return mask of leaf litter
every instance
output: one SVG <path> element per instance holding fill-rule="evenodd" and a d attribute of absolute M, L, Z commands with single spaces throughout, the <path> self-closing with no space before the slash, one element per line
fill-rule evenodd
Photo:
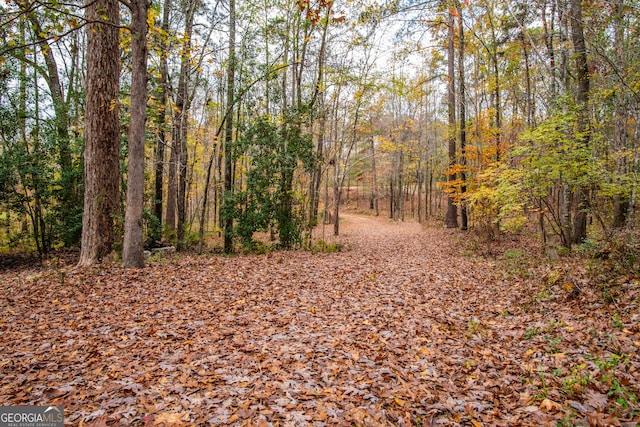
<path fill-rule="evenodd" d="M 63 405 L 68 426 L 195 426 L 218 425 L 251 426 L 423 426 L 636 425 L 639 420 L 639 321 L 636 284 L 628 284 L 629 291 L 612 306 L 582 284 L 579 296 L 566 292 L 556 271 L 539 272 L 532 278 L 506 272 L 504 263 L 465 254 L 459 232 L 346 214 L 342 240 L 349 250 L 330 254 L 296 251 L 232 257 L 180 255 L 158 259 L 142 270 L 125 270 L 112 264 L 86 270 L 60 264 L 0 273 L 0 405 Z"/>

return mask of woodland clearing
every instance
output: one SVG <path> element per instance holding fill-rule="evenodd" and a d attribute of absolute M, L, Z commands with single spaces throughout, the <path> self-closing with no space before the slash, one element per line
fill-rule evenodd
<path fill-rule="evenodd" d="M 67 425 L 100 427 L 118 425 L 153 426 L 227 425 L 284 426 L 534 425 L 635 426 L 640 419 L 640 359 L 637 354 L 640 343 L 639 283 L 621 283 L 609 301 L 583 268 L 564 258 L 528 269 L 528 250 L 505 252 L 493 259 L 473 253 L 467 233 L 355 215 L 345 215 L 340 240 L 343 250 L 336 253 L 293 251 L 227 257 L 177 254 L 154 258 L 144 269 L 126 270 L 114 264 L 82 269 L 53 260 L 41 267 L 32 265 L 0 273 L 0 405 L 63 405 Z"/>

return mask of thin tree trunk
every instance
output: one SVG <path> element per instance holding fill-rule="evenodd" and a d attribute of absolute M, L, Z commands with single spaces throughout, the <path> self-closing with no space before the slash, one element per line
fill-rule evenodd
<path fill-rule="evenodd" d="M 312 174 L 309 191 L 310 195 L 309 218 L 309 226 L 313 227 L 317 225 L 318 217 L 318 212 L 320 196 L 320 189 L 323 163 L 321 161 L 317 161 L 317 163 Z M 326 119 L 324 116 L 324 94 L 320 94 L 320 109 L 322 117 L 319 120 L 319 128 L 316 146 L 316 153 L 317 159 L 322 159 L 324 149 L 326 126 Z"/>
<path fill-rule="evenodd" d="M 165 224 L 168 230 L 172 230 L 172 237 L 176 237 L 173 233 L 176 229 L 176 212 L 177 208 L 176 204 L 177 200 L 178 184 L 178 160 L 179 156 L 178 141 L 172 140 L 169 156 L 167 192 L 165 214 Z M 175 122 L 173 126 L 176 126 Z"/>
<path fill-rule="evenodd" d="M 326 122 L 324 107 L 325 94 L 321 89 L 323 83 L 326 54 L 326 46 L 331 5 L 327 6 L 327 16 L 324 22 L 320 48 L 318 56 L 318 72 L 314 92 L 308 107 L 312 108 L 319 100 L 319 110 L 321 115 L 319 127 L 320 127 L 316 148 L 317 159 L 321 159 L 324 151 Z M 322 162 L 318 162 L 312 174 L 310 185 L 310 194 L 309 225 L 314 227 L 317 223 L 319 196 L 322 170 Z"/>
<path fill-rule="evenodd" d="M 423 223 L 423 213 L 422 194 L 423 176 L 421 168 L 421 161 L 419 160 L 418 162 L 416 175 L 417 185 L 417 211 L 418 221 L 420 224 Z"/>
<path fill-rule="evenodd" d="M 60 178 L 59 182 L 61 187 L 60 200 L 61 207 L 60 212 L 63 228 L 63 239 L 65 246 L 72 246 L 78 243 L 80 235 L 76 232 L 75 221 L 76 214 L 81 210 L 80 201 L 77 190 L 78 184 L 75 178 L 72 161 L 69 128 L 69 106 L 64 97 L 58 67 L 54 56 L 51 52 L 52 48 L 47 38 L 43 36 L 45 32 L 35 13 L 27 8 L 27 3 L 16 1 L 17 5 L 26 12 L 26 16 L 30 23 L 45 61 L 47 73 L 42 73 L 48 86 L 51 95 L 55 120 L 56 142 L 58 149 L 58 163 L 60 167 Z"/>
<path fill-rule="evenodd" d="M 177 178 L 176 210 L 177 216 L 177 243 L 178 249 L 184 249 L 184 229 L 186 221 L 186 203 L 187 169 L 188 158 L 187 145 L 189 110 L 189 81 L 191 66 L 191 42 L 196 4 L 196 0 L 188 0 L 186 6 L 185 33 L 185 39 L 182 46 L 180 73 L 178 81 L 178 87 L 176 95 L 174 120 L 173 139 Z"/>
<path fill-rule="evenodd" d="M 455 102 L 455 71 L 454 67 L 455 59 L 455 36 L 454 7 L 451 3 L 448 15 L 448 46 L 447 50 L 448 54 L 448 156 L 450 169 L 452 169 L 456 163 L 456 134 L 455 129 L 456 125 L 455 112 L 456 107 Z M 457 212 L 457 208 L 452 197 L 449 193 L 447 196 L 447 209 L 445 221 L 446 228 L 458 228 Z M 447 175 L 447 179 L 451 184 L 456 178 L 456 174 L 450 170 Z M 450 187 L 448 191 L 454 191 Z"/>
<path fill-rule="evenodd" d="M 632 149 L 633 153 L 632 176 L 633 177 L 632 186 L 630 197 L 629 210 L 627 217 L 627 227 L 632 228 L 634 223 L 635 215 L 635 209 L 637 197 L 638 180 L 640 159 L 639 158 L 640 123 L 640 107 L 636 103 L 635 120 L 636 125 L 635 128 L 635 135 L 633 139 Z"/>
<path fill-rule="evenodd" d="M 377 175 L 376 160 L 375 141 L 373 137 L 371 137 L 370 142 L 372 162 L 372 173 L 373 185 L 371 199 L 372 204 L 371 209 L 375 209 L 376 216 L 379 216 L 379 207 L 378 190 Z"/>
<path fill-rule="evenodd" d="M 168 53 L 169 23 L 169 14 L 171 6 L 171 0 L 165 0 L 163 8 L 163 15 L 161 27 L 161 41 L 162 51 L 160 55 L 160 80 L 158 100 L 157 136 L 158 140 L 156 147 L 155 158 L 154 213 L 158 221 L 158 229 L 155 234 L 160 238 L 162 229 L 164 168 L 165 166 L 165 148 L 167 143 L 166 120 L 166 112 L 169 88 L 168 77 L 168 68 L 167 57 Z"/>
<path fill-rule="evenodd" d="M 489 53 L 492 59 L 494 87 L 493 95 L 494 105 L 494 116 L 496 161 L 500 161 L 501 157 L 502 144 L 501 139 L 502 122 L 501 103 L 501 95 L 499 69 L 498 58 L 498 42 L 495 27 L 493 20 L 493 14 L 488 13 L 492 38 L 492 44 L 493 48 Z"/>
<path fill-rule="evenodd" d="M 405 205 L 404 190 L 405 186 L 404 177 L 404 150 L 400 150 L 400 158 L 398 172 L 398 188 L 397 192 L 398 196 L 397 198 L 398 202 L 398 210 L 396 218 L 404 222 L 405 209 Z"/>
<path fill-rule="evenodd" d="M 590 85 L 590 77 L 588 67 L 586 48 L 583 29 L 581 0 L 571 0 L 571 18 L 572 38 L 574 49 L 574 55 L 576 67 L 577 87 L 576 99 L 578 104 L 578 136 L 581 148 L 586 149 L 590 142 L 588 105 Z M 586 239 L 587 235 L 587 225 L 588 193 L 589 189 L 584 186 L 580 186 L 576 191 L 577 203 L 573 219 L 574 231 L 572 239 L 573 243 L 580 243 Z"/>
<path fill-rule="evenodd" d="M 551 3 L 551 13 L 550 11 L 551 22 L 548 22 L 546 15 L 547 2 L 544 2 L 542 8 L 542 21 L 544 38 L 549 57 L 549 64 L 551 83 L 551 97 L 554 98 L 557 92 L 556 81 L 556 69 L 555 52 L 553 39 L 555 32 L 554 26 L 555 18 L 555 11 L 556 3 L 552 0 Z"/>
<path fill-rule="evenodd" d="M 233 107 L 235 88 L 235 30 L 236 32 L 235 0 L 229 0 L 229 31 L 227 79 L 227 118 L 225 130 L 224 150 L 225 160 L 225 165 L 224 184 L 225 192 L 224 203 L 231 203 L 231 199 L 233 192 L 233 147 L 232 149 L 234 124 L 233 117 Z M 224 253 L 231 253 L 233 249 L 233 219 L 229 212 L 228 208 L 224 214 Z"/>
<path fill-rule="evenodd" d="M 341 199 L 342 191 L 342 180 L 339 179 L 339 170 L 338 161 L 335 162 L 334 169 L 334 189 L 333 187 L 334 195 L 334 201 L 333 222 L 334 236 L 339 236 L 339 207 Z"/>
<path fill-rule="evenodd" d="M 393 172 L 390 178 L 389 189 L 390 200 L 389 201 L 389 217 L 390 219 L 394 219 L 394 199 L 395 195 L 394 190 L 394 179 Z"/>
<path fill-rule="evenodd" d="M 616 174 L 620 176 L 626 172 L 626 157 L 620 154 L 626 149 L 627 141 L 627 124 L 629 116 L 628 109 L 623 90 L 616 91 L 615 104 L 614 133 L 614 149 L 619 156 L 616 162 Z M 627 70 L 624 47 L 625 47 L 625 31 L 623 26 L 624 8 L 624 0 L 617 0 L 614 6 L 614 23 L 615 27 L 614 34 L 615 62 L 619 70 Z M 629 209 L 629 197 L 625 194 L 619 194 L 614 197 L 614 203 L 613 226 L 619 228 L 625 226 L 627 216 Z"/>
<path fill-rule="evenodd" d="M 466 186 L 466 105 L 465 82 L 464 62 L 465 58 L 464 29 L 462 12 L 462 8 L 459 12 L 459 74 L 460 96 L 460 116 L 459 120 L 460 134 L 460 151 L 461 177 L 462 184 L 461 189 L 462 196 L 461 215 L 461 223 L 460 227 L 463 231 L 468 229 L 467 209 L 465 200 Z"/>

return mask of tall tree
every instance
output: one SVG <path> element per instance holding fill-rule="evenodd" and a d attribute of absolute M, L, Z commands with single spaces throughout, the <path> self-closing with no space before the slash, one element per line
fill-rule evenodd
<path fill-rule="evenodd" d="M 236 60 L 235 49 L 236 13 L 235 4 L 235 0 L 229 0 L 229 32 L 228 53 L 227 76 L 227 94 L 226 98 L 227 106 L 227 114 L 226 118 L 224 147 L 225 161 L 224 187 L 225 191 L 225 203 L 231 203 L 233 192 L 233 128 L 234 124 L 233 117 L 235 86 L 235 64 Z M 230 253 L 233 249 L 233 218 L 228 208 L 224 218 L 224 253 Z"/>
<path fill-rule="evenodd" d="M 456 12 L 452 1 L 450 1 L 448 13 L 448 19 L 447 23 L 448 29 L 447 60 L 448 95 L 447 99 L 448 117 L 448 154 L 450 170 L 448 172 L 448 180 L 450 184 L 456 180 L 456 174 L 453 170 L 456 163 L 456 116 L 455 112 L 456 108 L 455 89 L 455 70 L 454 66 L 455 62 L 455 23 L 454 16 Z M 457 207 L 450 192 L 447 198 L 447 209 L 445 223 L 447 228 L 458 228 L 457 211 Z M 449 191 L 454 190 L 451 187 Z"/>
<path fill-rule="evenodd" d="M 150 4 L 149 0 L 133 0 L 124 3 L 131 9 L 132 18 L 131 22 L 132 50 L 132 57 L 130 106 L 131 118 L 128 133 L 128 148 L 127 195 L 124 227 L 123 262 L 123 267 L 140 268 L 144 266 L 142 227 L 144 200 L 144 152 L 147 94 L 147 43 L 146 38 L 148 30 L 147 17 Z"/>
<path fill-rule="evenodd" d="M 184 38 L 180 60 L 180 72 L 178 82 L 178 88 L 176 93 L 172 143 L 175 162 L 177 169 L 177 192 L 176 196 L 177 220 L 177 244 L 179 249 L 183 249 L 186 217 L 187 164 L 188 160 L 187 142 L 190 106 L 191 102 L 189 87 L 192 60 L 191 58 L 193 29 L 197 0 L 187 0 Z"/>
<path fill-rule="evenodd" d="M 160 80 L 157 91 L 157 101 L 158 105 L 157 118 L 157 142 L 155 154 L 155 174 L 154 197 L 154 213 L 158 222 L 158 229 L 155 234 L 158 238 L 162 229 L 164 169 L 165 167 L 165 150 L 167 143 L 167 136 L 166 121 L 169 86 L 168 58 L 169 52 L 169 14 L 171 7 L 171 0 L 165 0 L 164 2 L 160 36 L 160 50 L 159 54 Z"/>
<path fill-rule="evenodd" d="M 189 82 L 191 67 L 191 61 L 192 41 L 194 18 L 197 0 L 185 0 L 185 11 L 184 32 L 181 37 L 180 62 L 180 68 L 178 78 L 178 83 L 173 105 L 172 142 L 169 160 L 169 167 L 165 222 L 167 227 L 172 230 L 177 230 L 178 247 L 182 245 L 181 239 L 184 225 L 179 224 L 185 220 L 185 215 L 187 144 L 186 140 L 187 136 L 190 98 L 189 100 Z"/>
<path fill-rule="evenodd" d="M 115 0 L 93 0 L 87 3 L 85 15 L 88 22 L 86 54 L 87 71 L 86 76 L 85 149 L 84 157 L 85 169 L 85 188 L 82 238 L 79 266 L 88 266 L 98 262 L 111 251 L 114 240 L 114 217 L 118 212 L 120 135 L 118 112 L 119 80 L 120 75 L 119 38 L 119 2 Z"/>
<path fill-rule="evenodd" d="M 629 116 L 629 111 L 622 81 L 616 85 L 615 104 L 614 131 L 614 148 L 619 156 L 616 162 L 616 173 L 620 175 L 624 174 L 626 167 L 625 156 L 621 155 L 627 146 L 627 124 Z M 625 7 L 625 0 L 618 0 L 614 2 L 613 20 L 614 30 L 614 51 L 616 67 L 620 70 L 627 70 L 627 64 L 625 53 L 626 38 L 624 25 Z M 629 210 L 629 199 L 628 195 L 622 194 L 614 196 L 614 204 L 613 223 L 614 227 L 623 227 L 626 223 Z"/>
<path fill-rule="evenodd" d="M 586 45 L 584 36 L 581 0 L 571 0 L 571 20 L 572 38 L 576 70 L 577 88 L 576 97 L 578 112 L 578 131 L 579 149 L 583 149 L 586 154 L 590 139 L 589 118 L 588 106 L 590 86 L 590 78 L 587 59 Z M 576 192 L 577 204 L 573 219 L 573 223 L 574 227 L 572 239 L 572 243 L 580 243 L 586 239 L 587 231 L 588 188 L 580 185 Z M 582 159 L 586 162 L 588 158 Z"/>
<path fill-rule="evenodd" d="M 460 174 L 462 183 L 461 186 L 462 199 L 461 212 L 461 223 L 460 228 L 467 231 L 468 225 L 467 208 L 464 198 L 466 191 L 466 103 L 465 80 L 465 67 L 464 69 L 465 53 L 464 26 L 462 7 L 461 5 L 458 14 L 459 44 L 458 48 L 459 54 L 458 62 L 460 103 L 459 110 L 459 114 L 460 156 L 460 163 L 462 167 Z"/>
<path fill-rule="evenodd" d="M 36 66 L 35 70 L 40 71 L 50 91 L 53 109 L 55 116 L 55 125 L 56 143 L 58 150 L 58 163 L 60 167 L 61 176 L 59 181 L 60 189 L 60 217 L 62 224 L 62 236 L 65 246 L 77 245 L 79 236 L 75 218 L 81 207 L 79 197 L 78 184 L 73 166 L 71 150 L 71 140 L 69 130 L 70 123 L 69 114 L 69 102 L 64 98 L 63 86 L 56 57 L 52 52 L 52 47 L 40 18 L 32 6 L 23 1 L 14 1 L 24 13 L 30 23 L 35 37 L 45 62 L 46 70 Z M 27 61 L 26 56 L 21 56 L 22 61 Z"/>

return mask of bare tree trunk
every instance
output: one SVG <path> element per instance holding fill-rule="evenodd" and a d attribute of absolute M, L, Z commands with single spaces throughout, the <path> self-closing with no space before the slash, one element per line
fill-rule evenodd
<path fill-rule="evenodd" d="M 526 112 L 525 114 L 528 128 L 534 126 L 534 121 L 535 111 L 531 84 L 530 61 L 529 57 L 528 42 L 525 36 L 525 29 L 523 28 L 520 35 L 522 44 L 522 47 L 525 64 L 525 73 L 526 93 L 525 91 L 526 100 L 525 104 Z"/>
<path fill-rule="evenodd" d="M 235 0 L 229 0 L 229 28 L 230 32 L 229 36 L 228 53 L 229 53 L 227 71 L 227 121 L 226 121 L 224 146 L 225 164 L 224 184 L 225 192 L 225 199 L 223 203 L 231 203 L 229 199 L 233 193 L 233 155 L 232 150 L 234 121 L 233 120 L 233 107 L 235 88 L 235 33 L 236 27 L 235 4 Z M 224 253 L 231 253 L 233 249 L 233 219 L 230 215 L 228 211 L 224 214 Z"/>
<path fill-rule="evenodd" d="M 176 231 L 176 212 L 177 208 L 176 204 L 177 200 L 178 184 L 178 166 L 179 150 L 178 141 L 173 140 L 170 148 L 168 168 L 168 179 L 166 203 L 165 222 L 166 226 L 169 230 Z"/>
<path fill-rule="evenodd" d="M 558 190 L 558 202 L 557 204 L 560 215 L 561 237 L 563 246 L 570 248 L 572 243 L 572 237 L 571 239 L 572 231 L 571 214 L 572 198 L 567 184 L 566 184 L 561 177 Z"/>
<path fill-rule="evenodd" d="M 632 150 L 634 154 L 633 157 L 632 171 L 633 181 L 629 204 L 629 211 L 627 217 L 627 227 L 629 228 L 633 227 L 635 216 L 635 211 L 637 196 L 639 164 L 640 164 L 639 153 L 640 125 L 640 108 L 636 103 L 635 114 L 635 135 L 633 139 Z"/>
<path fill-rule="evenodd" d="M 455 112 L 456 107 L 455 102 L 455 71 L 454 67 L 455 57 L 455 48 L 454 7 L 451 3 L 448 15 L 448 46 L 447 50 L 448 54 L 448 149 L 449 165 L 451 169 L 456 164 L 456 138 L 455 127 L 456 125 Z M 457 208 L 450 193 L 447 197 L 447 209 L 445 221 L 446 228 L 458 228 L 457 213 Z M 449 171 L 447 179 L 450 183 L 456 180 L 456 174 Z"/>
<path fill-rule="evenodd" d="M 330 214 L 328 210 L 329 202 L 329 169 L 327 166 L 324 171 L 326 171 L 325 176 L 324 196 L 323 219 L 323 234 L 324 232 L 324 225 L 329 224 L 330 222 Z"/>
<path fill-rule="evenodd" d="M 320 189 L 323 163 L 319 160 L 318 160 L 312 174 L 309 191 L 310 202 L 309 211 L 309 226 L 313 227 L 317 225 L 318 217 L 318 212 L 320 196 Z M 316 145 L 316 151 L 317 159 L 322 159 L 324 149 L 326 126 L 326 118 L 322 116 L 319 120 L 319 128 Z M 320 106 L 321 114 L 324 115 L 324 93 L 320 97 Z"/>
<path fill-rule="evenodd" d="M 551 0 L 551 10 L 550 14 L 551 22 L 548 21 L 546 17 L 546 10 L 547 4 L 545 0 L 542 6 L 542 21 L 544 38 L 549 57 L 549 67 L 551 75 L 551 96 L 554 97 L 557 91 L 556 82 L 556 71 L 557 67 L 556 65 L 554 44 L 553 39 L 555 32 L 555 12 L 556 2 Z"/>
<path fill-rule="evenodd" d="M 430 161 L 426 161 L 427 166 L 425 170 L 425 194 L 426 192 L 425 201 L 425 220 L 429 219 L 432 215 L 432 177 L 431 168 L 429 167 Z"/>
<path fill-rule="evenodd" d="M 373 137 L 371 137 L 370 142 L 372 161 L 372 173 L 373 185 L 371 197 L 371 209 L 375 209 L 376 216 L 379 216 L 379 206 L 378 189 L 377 176 L 376 159 L 375 142 Z"/>
<path fill-rule="evenodd" d="M 86 18 L 90 23 L 87 27 L 86 61 L 87 65 L 86 87 L 85 140 L 84 162 L 85 166 L 85 186 L 82 240 L 79 266 L 88 266 L 96 263 L 111 252 L 114 239 L 114 217 L 118 212 L 120 135 L 119 130 L 118 106 L 120 66 L 119 49 L 119 2 L 115 0 L 96 0 L 88 3 L 86 10 Z"/>
<path fill-rule="evenodd" d="M 143 239 L 144 176 L 144 153 L 147 95 L 147 43 L 146 38 L 148 30 L 147 19 L 148 9 L 150 5 L 149 0 L 130 0 L 132 18 L 131 24 L 132 44 L 131 98 L 130 102 L 131 120 L 128 133 L 128 150 L 129 156 L 127 176 L 128 181 L 127 192 L 127 201 L 125 213 L 123 251 L 123 266 L 129 268 L 144 268 Z"/>
<path fill-rule="evenodd" d="M 572 37 L 576 67 L 576 73 L 578 84 L 576 98 L 578 105 L 578 136 L 581 148 L 586 148 L 590 142 L 588 105 L 590 85 L 590 77 L 588 67 L 586 48 L 583 29 L 581 0 L 571 0 L 571 19 Z M 574 230 L 572 239 L 573 243 L 580 243 L 586 239 L 587 235 L 587 225 L 588 193 L 589 189 L 584 186 L 580 186 L 576 192 L 577 202 L 576 209 L 573 220 Z"/>
<path fill-rule="evenodd" d="M 334 188 L 333 186 L 334 200 L 333 222 L 334 228 L 334 236 L 339 236 L 339 206 L 341 201 L 342 189 L 342 181 L 339 177 L 339 170 L 338 161 L 335 162 L 334 169 Z"/>
<path fill-rule="evenodd" d="M 390 198 L 389 203 L 389 217 L 390 219 L 394 219 L 394 199 L 395 195 L 394 190 L 394 177 L 392 172 L 390 179 L 390 181 L 389 188 L 390 186 L 389 194 Z"/>
<path fill-rule="evenodd" d="M 186 219 L 186 207 L 187 165 L 188 159 L 187 144 L 189 109 L 190 100 L 189 97 L 189 81 L 191 66 L 191 43 L 196 5 L 196 0 L 188 0 L 186 7 L 185 32 L 185 39 L 182 47 L 180 72 L 176 96 L 175 107 L 173 137 L 174 151 L 176 155 L 177 183 L 177 197 L 176 201 L 177 219 L 177 243 L 178 249 L 184 249 L 184 230 Z"/>
<path fill-rule="evenodd" d="M 158 139 L 155 155 L 155 175 L 154 198 L 154 214 L 158 220 L 158 229 L 155 233 L 159 235 L 162 229 L 163 199 L 164 165 L 165 160 L 166 134 L 166 111 L 169 87 L 168 80 L 168 68 L 166 50 L 168 50 L 169 14 L 171 6 L 171 0 L 165 0 L 163 10 L 163 15 L 161 27 L 162 31 L 161 36 L 162 39 L 161 44 L 163 52 L 160 56 L 160 79 L 158 103 L 157 135 Z"/>
<path fill-rule="evenodd" d="M 468 223 L 466 203 L 464 199 L 466 191 L 466 105 L 465 82 L 464 62 L 465 58 L 464 27 L 462 13 L 462 9 L 459 12 L 459 74 L 460 96 L 460 113 L 459 124 L 461 157 L 460 161 L 461 167 L 461 178 L 462 184 L 461 191 L 462 195 L 461 216 L 461 223 L 460 227 L 463 231 L 468 229 Z"/>
<path fill-rule="evenodd" d="M 316 149 L 317 158 L 321 159 L 324 151 L 326 123 L 324 104 L 325 95 L 321 88 L 323 83 L 326 51 L 326 43 L 329 23 L 330 21 L 329 16 L 331 5 L 327 9 L 327 18 L 324 22 L 321 44 L 318 57 L 318 71 L 314 93 L 310 105 L 311 109 L 318 101 L 320 114 L 319 132 L 317 140 Z M 310 205 L 309 212 L 309 225 L 312 227 L 317 225 L 319 198 L 322 170 L 322 163 L 318 161 L 313 171 L 309 188 Z"/>
<path fill-rule="evenodd" d="M 417 208 L 418 222 L 423 224 L 423 211 L 422 196 L 424 176 L 422 170 L 421 160 L 418 161 L 416 176 L 417 180 Z"/>
<path fill-rule="evenodd" d="M 397 199 L 398 201 L 398 210 L 396 218 L 404 222 L 405 208 L 404 187 L 405 187 L 404 178 L 404 151 L 402 148 L 400 151 L 400 160 L 399 160 L 397 193 L 398 195 Z"/>
<path fill-rule="evenodd" d="M 625 99 L 624 92 L 621 90 L 616 92 L 615 105 L 614 132 L 614 150 L 619 154 L 623 152 L 626 148 L 627 142 L 627 124 L 629 116 L 628 111 L 628 107 Z M 614 8 L 615 12 L 614 23 L 615 27 L 614 42 L 616 67 L 621 70 L 626 70 L 627 66 L 625 58 L 625 32 L 622 21 L 624 16 L 624 0 L 619 0 L 615 2 Z M 629 199 L 628 195 L 619 195 L 614 196 L 614 203 L 613 226 L 619 228 L 625 226 L 627 216 L 629 209 Z M 621 154 L 616 162 L 616 172 L 619 176 L 625 173 L 627 166 L 626 158 Z"/>

